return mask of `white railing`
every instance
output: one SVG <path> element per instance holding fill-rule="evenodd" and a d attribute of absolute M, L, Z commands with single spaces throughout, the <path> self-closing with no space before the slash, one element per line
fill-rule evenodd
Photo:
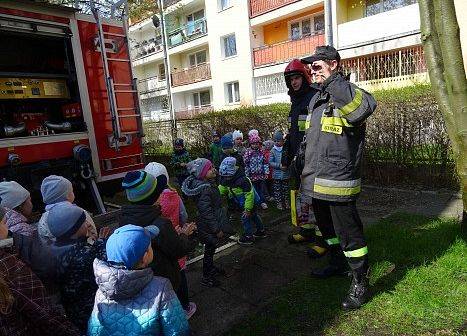
<path fill-rule="evenodd" d="M 144 79 L 138 81 L 138 89 L 140 96 L 142 99 L 147 98 L 151 96 L 151 93 L 165 89 L 166 89 L 166 82 L 165 78 L 160 78 L 156 76 L 157 77 L 151 77 Z"/>

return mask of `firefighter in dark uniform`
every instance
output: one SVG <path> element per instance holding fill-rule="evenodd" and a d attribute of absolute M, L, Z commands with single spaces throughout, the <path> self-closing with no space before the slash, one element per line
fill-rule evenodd
<path fill-rule="evenodd" d="M 368 300 L 369 293 L 368 272 L 368 248 L 363 232 L 363 226 L 356 207 L 356 200 L 361 190 L 361 164 L 365 134 L 365 121 L 372 114 L 376 107 L 376 102 L 370 94 L 351 83 L 339 71 L 340 55 L 333 47 L 327 46 L 316 47 L 315 54 L 301 61 L 311 65 L 311 71 L 317 82 L 321 84 L 319 93 L 314 96 L 309 105 L 309 114 L 307 118 L 306 145 L 304 164 L 301 179 L 301 191 L 306 197 L 311 198 L 318 226 L 330 249 L 330 262 L 325 268 L 312 270 L 312 274 L 319 277 L 347 274 L 349 265 L 352 274 L 352 280 L 349 293 L 342 303 L 344 309 L 357 309 Z"/>
<path fill-rule="evenodd" d="M 294 160 L 305 133 L 305 125 L 308 112 L 308 106 L 311 99 L 318 91 L 318 85 L 312 83 L 309 68 L 298 59 L 293 59 L 287 66 L 284 72 L 284 76 L 291 102 L 291 109 L 288 117 L 289 129 L 285 140 L 281 164 L 285 167 L 289 168 L 291 173 L 291 199 L 295 199 L 295 191 L 299 189 L 300 183 L 300 177 L 302 168 Z M 310 242 L 308 253 L 311 257 L 317 258 L 325 254 L 327 250 L 325 242 L 320 238 L 321 234 L 315 224 L 309 221 L 315 219 L 311 216 L 306 216 L 307 222 L 303 223 L 293 223 L 299 225 L 299 232 L 288 235 L 288 240 L 291 244 L 307 242 Z M 292 214 L 296 213 L 296 208 L 300 207 L 302 211 L 306 211 L 311 205 L 300 202 L 296 203 L 292 201 Z M 299 219 L 294 220 L 299 222 Z"/>

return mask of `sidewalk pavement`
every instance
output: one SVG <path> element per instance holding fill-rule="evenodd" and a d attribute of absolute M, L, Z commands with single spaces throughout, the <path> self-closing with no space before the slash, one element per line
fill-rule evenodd
<path fill-rule="evenodd" d="M 261 309 L 276 297 L 277 293 L 284 287 L 298 278 L 309 274 L 310 266 L 310 261 L 306 255 L 304 246 L 287 244 L 287 235 L 295 230 L 290 223 L 288 214 L 286 213 L 267 224 L 268 237 L 255 243 L 252 247 L 243 247 L 236 245 L 217 254 L 215 262 L 225 268 L 228 276 L 218 278 L 223 282 L 219 288 L 206 288 L 200 284 L 202 273 L 202 263 L 198 262 L 190 265 L 187 274 L 191 297 L 191 301 L 197 302 L 198 310 L 189 322 L 197 335 L 221 335 L 245 318 Z M 460 195 L 450 191 L 438 192 L 417 192 L 395 189 L 385 189 L 367 186 L 364 190 L 358 204 L 362 219 L 365 225 L 369 225 L 396 212 L 405 212 L 433 216 L 459 217 L 462 213 L 462 201 Z"/>

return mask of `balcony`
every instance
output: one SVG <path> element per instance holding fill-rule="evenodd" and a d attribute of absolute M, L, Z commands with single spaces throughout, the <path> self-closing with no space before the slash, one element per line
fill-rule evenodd
<path fill-rule="evenodd" d="M 393 37 L 400 37 L 421 31 L 420 30 L 420 18 L 418 4 L 414 4 L 396 9 L 344 23 L 338 25 L 338 49 L 354 47 L 368 43 L 378 42 Z"/>
<path fill-rule="evenodd" d="M 172 72 L 171 76 L 172 80 L 172 86 L 176 87 L 177 86 L 185 85 L 194 83 L 210 79 L 211 78 L 210 63 L 205 63 L 192 68 L 191 68 L 176 72 Z"/>
<path fill-rule="evenodd" d="M 176 46 L 193 40 L 206 35 L 207 33 L 207 26 L 206 17 L 198 20 L 191 22 L 172 31 L 168 33 L 168 43 L 170 49 Z"/>
<path fill-rule="evenodd" d="M 162 51 L 162 41 L 161 37 L 157 37 L 159 38 L 152 38 L 148 40 L 145 40 L 135 43 L 130 50 L 131 57 L 133 61 L 137 60 L 141 58 L 149 56 L 158 52 Z"/>
<path fill-rule="evenodd" d="M 324 44 L 325 38 L 323 33 L 319 33 L 317 34 L 308 36 L 295 40 L 290 40 L 267 46 L 263 46 L 258 48 L 253 49 L 254 68 L 272 65 L 286 62 L 296 58 L 307 56 L 312 54 L 317 46 Z"/>
<path fill-rule="evenodd" d="M 177 110 L 176 113 L 176 119 L 190 119 L 200 114 L 207 113 L 213 111 L 213 108 L 211 104 L 206 104 L 208 105 L 194 106 L 189 108 Z"/>
<path fill-rule="evenodd" d="M 164 5 L 164 8 L 170 7 L 171 6 L 181 1 L 182 0 L 165 0 L 163 1 Z"/>
<path fill-rule="evenodd" d="M 153 97 L 157 95 L 157 92 L 166 89 L 166 82 L 165 78 L 153 77 L 148 77 L 150 78 L 143 79 L 138 81 L 138 89 L 140 96 L 141 99 L 144 99 Z"/>
<path fill-rule="evenodd" d="M 276 9 L 287 5 L 293 3 L 300 1 L 301 0 L 250 0 L 250 18 L 252 18 L 271 11 Z"/>

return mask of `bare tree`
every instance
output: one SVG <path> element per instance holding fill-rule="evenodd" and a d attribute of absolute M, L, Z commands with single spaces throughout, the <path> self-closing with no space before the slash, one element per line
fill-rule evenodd
<path fill-rule="evenodd" d="M 454 0 L 419 0 L 422 38 L 431 84 L 444 118 L 451 143 L 457 170 L 460 182 L 463 202 L 463 212 L 462 227 L 466 229 L 467 213 L 467 86 L 460 41 L 460 34 L 455 9 Z"/>

